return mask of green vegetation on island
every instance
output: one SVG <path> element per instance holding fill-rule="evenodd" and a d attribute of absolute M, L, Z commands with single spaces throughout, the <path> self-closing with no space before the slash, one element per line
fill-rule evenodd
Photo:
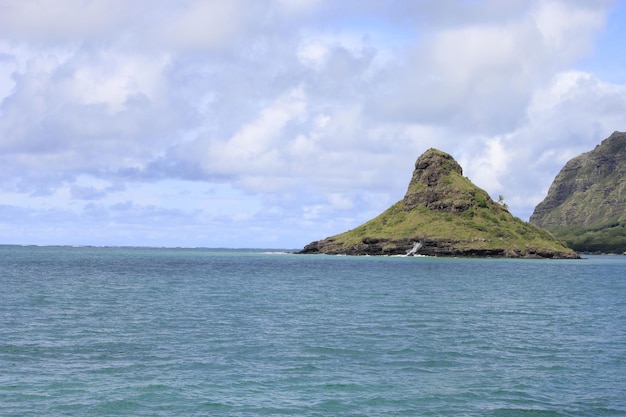
<path fill-rule="evenodd" d="M 461 167 L 450 155 L 435 149 L 428 149 L 416 162 L 412 178 L 404 198 L 373 219 L 349 231 L 307 245 L 300 253 L 314 253 L 364 255 L 403 255 L 408 253 L 439 256 L 556 258 L 578 258 L 577 254 L 547 232 L 511 215 L 501 197 L 498 202 L 494 202 L 486 192 L 473 184 L 469 179 L 463 176 Z"/>

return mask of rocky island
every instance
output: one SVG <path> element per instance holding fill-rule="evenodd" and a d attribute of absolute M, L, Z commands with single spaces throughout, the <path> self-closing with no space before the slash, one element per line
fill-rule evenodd
<path fill-rule="evenodd" d="M 470 257 L 552 258 L 579 258 L 578 254 L 544 230 L 511 215 L 504 203 L 493 201 L 487 192 L 474 185 L 463 173 L 461 166 L 448 154 L 436 149 L 430 149 L 417 159 L 411 180 L 404 198 L 373 219 L 349 231 L 308 244 L 299 254 L 388 255 L 416 255 Z"/>
<path fill-rule="evenodd" d="M 591 151 L 581 154 L 567 162 L 555 178 L 546 197 L 535 209 L 529 222 L 546 229 L 563 240 L 571 247 L 580 252 L 624 253 L 626 249 L 626 132 L 615 132 Z"/>

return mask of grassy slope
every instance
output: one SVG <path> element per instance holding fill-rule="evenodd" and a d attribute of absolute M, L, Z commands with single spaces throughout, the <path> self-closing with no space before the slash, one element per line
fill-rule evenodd
<path fill-rule="evenodd" d="M 449 200 L 458 202 L 462 199 L 471 205 L 469 209 L 459 213 L 442 212 L 431 210 L 422 205 L 406 212 L 403 200 L 398 202 L 377 217 L 350 231 L 334 236 L 335 241 L 347 247 L 360 243 L 364 237 L 395 240 L 406 239 L 452 239 L 457 241 L 457 247 L 465 249 L 483 249 L 506 248 L 523 250 L 528 247 L 559 251 L 566 250 L 562 244 L 547 232 L 512 216 L 505 207 L 492 201 L 486 192 L 473 184 L 466 178 L 456 173 L 451 173 L 444 181 L 444 187 L 451 189 Z"/>
<path fill-rule="evenodd" d="M 551 229 L 558 236 L 568 244 L 572 248 L 580 252 L 620 253 L 626 252 L 626 222 L 616 222 L 612 224 L 586 228 L 575 226 Z"/>

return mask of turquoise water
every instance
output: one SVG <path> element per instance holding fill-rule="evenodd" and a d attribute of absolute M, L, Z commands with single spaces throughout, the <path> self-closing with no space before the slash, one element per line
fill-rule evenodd
<path fill-rule="evenodd" d="M 596 256 L 576 261 L 504 260 L 306 256 L 257 251 L 117 248 L 23 247 L 0 246 L 0 416 L 202 416 L 209 415 L 244 416 L 626 416 L 626 256 Z"/>

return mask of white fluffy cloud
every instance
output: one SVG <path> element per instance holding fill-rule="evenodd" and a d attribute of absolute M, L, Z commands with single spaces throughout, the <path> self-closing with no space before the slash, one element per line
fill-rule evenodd
<path fill-rule="evenodd" d="M 253 230 L 257 246 L 300 246 L 311 240 L 355 226 L 403 197 L 416 157 L 431 146 L 450 153 L 464 165 L 466 175 L 497 198 L 502 193 L 514 214 L 527 219 L 562 165 L 572 156 L 590 149 L 609 134 L 626 126 L 626 80 L 610 82 L 576 68 L 577 62 L 592 54 L 612 13 L 620 12 L 608 1 L 483 1 L 401 2 L 304 0 L 166 1 L 0 1 L 0 237 L 4 243 L 43 243 L 247 246 Z M 596 66 L 610 65 L 610 57 L 597 56 Z"/>

